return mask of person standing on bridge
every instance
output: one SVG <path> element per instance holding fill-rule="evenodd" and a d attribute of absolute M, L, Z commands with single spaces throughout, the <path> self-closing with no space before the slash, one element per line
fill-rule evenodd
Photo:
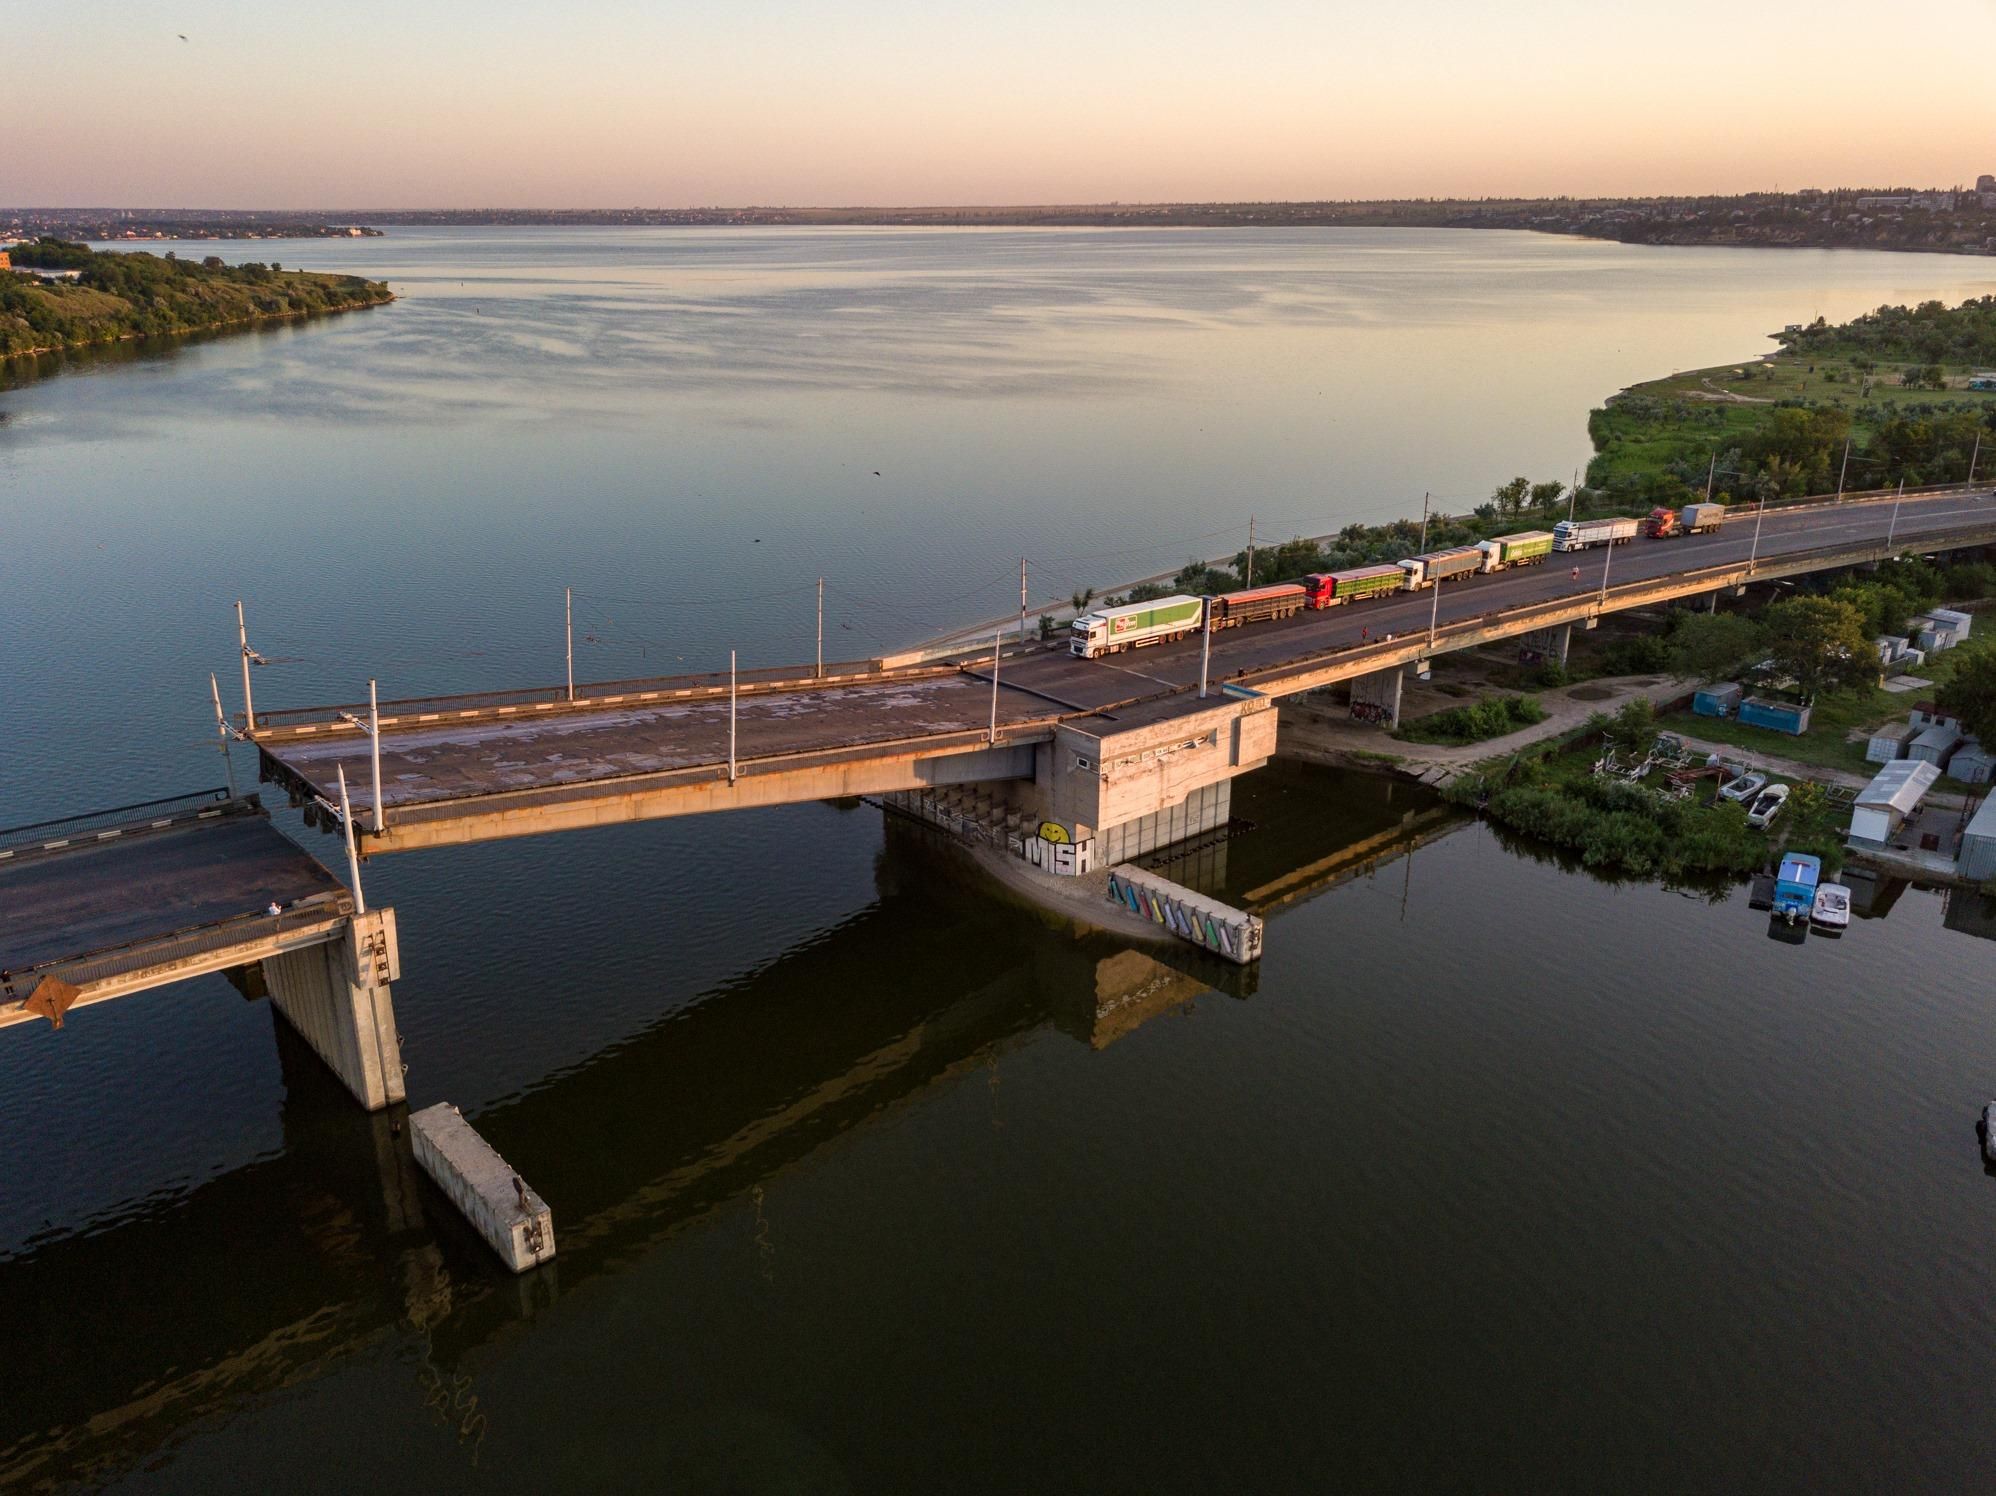
<path fill-rule="evenodd" d="M 1576 566 L 1571 569 L 1571 579 L 1577 583 L 1580 579 L 1580 569 Z"/>

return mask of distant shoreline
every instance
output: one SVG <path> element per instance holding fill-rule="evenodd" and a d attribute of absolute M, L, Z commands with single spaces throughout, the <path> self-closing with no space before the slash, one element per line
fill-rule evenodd
<path fill-rule="evenodd" d="M 1425 199 L 800 207 L 762 204 L 731 207 L 224 210 L 0 209 L 0 235 L 47 233 L 105 241 L 124 235 L 200 238 L 373 237 L 392 227 L 782 227 L 959 228 L 1278 227 L 1514 229 L 1624 243 L 1856 249 L 1996 256 L 1996 192 L 1897 188 L 1651 197 Z"/>

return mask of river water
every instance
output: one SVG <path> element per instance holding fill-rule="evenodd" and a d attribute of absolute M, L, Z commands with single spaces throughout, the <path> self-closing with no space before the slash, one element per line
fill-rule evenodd
<path fill-rule="evenodd" d="M 1908 890 L 1841 940 L 1779 945 L 1743 901 L 1599 881 L 1450 816 L 1407 786 L 1280 763 L 1237 786 L 1243 833 L 1173 872 L 1269 910 L 1268 956 L 1249 977 L 1052 928 L 873 810 L 809 806 L 391 858 L 367 869 L 369 897 L 399 910 L 406 971 L 395 993 L 412 1105 L 454 1101 L 554 1205 L 561 1258 L 523 1285 L 501 1275 L 290 1034 L 218 977 L 0 1035 L 0 1309 L 13 1374 L 0 1408 L 0 1485 L 357 1490 L 1899 1489 L 1979 1481 L 1995 1453 L 1996 1183 L 1981 1173 L 1973 1122 L 1996 1083 L 1990 907 Z M 395 306 L 272 332 L 73 360 L 0 393 L 0 825 L 218 783 L 205 675 L 232 670 L 232 600 L 249 602 L 260 704 L 494 686 L 560 678 L 562 586 L 575 587 L 582 677 L 808 657 L 815 577 L 828 578 L 828 654 L 857 655 L 1014 606 L 1021 553 L 1042 597 L 1233 548 L 1253 513 L 1264 536 L 1471 503 L 1512 472 L 1563 477 L 1585 458 L 1584 410 L 1632 379 L 1751 353 L 1780 322 L 1992 289 L 1985 266 L 1958 258 L 1638 248 L 1499 234 L 483 231 L 221 249 L 390 278 Z"/>

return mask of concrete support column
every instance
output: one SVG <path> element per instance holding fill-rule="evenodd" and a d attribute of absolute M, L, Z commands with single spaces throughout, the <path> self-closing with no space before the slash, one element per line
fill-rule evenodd
<path fill-rule="evenodd" d="M 1521 664 L 1556 664 L 1563 668 L 1567 664 L 1572 630 L 1571 623 L 1524 633 L 1519 638 L 1519 659 Z"/>
<path fill-rule="evenodd" d="M 392 1008 L 390 983 L 399 976 L 399 954 L 393 909 L 378 909 L 353 917 L 341 939 L 267 958 L 261 964 L 272 1003 L 368 1111 L 377 1110 L 405 1099 L 403 1070 Z"/>
<path fill-rule="evenodd" d="M 1354 678 L 1351 683 L 1351 714 L 1355 719 L 1373 722 L 1391 730 L 1399 725 L 1404 671 L 1402 667 L 1393 667 Z"/>
<path fill-rule="evenodd" d="M 1096 832 L 1094 861 L 1098 866 L 1123 862 L 1225 826 L 1231 814 L 1231 779 L 1224 779 L 1193 791 L 1177 805 Z"/>
<path fill-rule="evenodd" d="M 1715 614 L 1718 610 L 1720 591 L 1716 589 L 1707 595 L 1705 611 L 1709 614 Z"/>

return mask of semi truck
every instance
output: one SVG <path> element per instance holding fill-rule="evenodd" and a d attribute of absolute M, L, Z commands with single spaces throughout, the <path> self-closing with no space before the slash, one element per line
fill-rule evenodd
<path fill-rule="evenodd" d="M 1187 637 L 1199 628 L 1203 601 L 1199 598 L 1183 594 L 1146 602 L 1096 610 L 1076 617 L 1071 625 L 1070 654 L 1091 659 L 1141 646 Z"/>
<path fill-rule="evenodd" d="M 1402 591 L 1407 586 L 1408 574 L 1397 565 L 1377 565 L 1326 573 L 1313 573 L 1303 579 L 1311 607 L 1319 610 L 1378 595 Z"/>
<path fill-rule="evenodd" d="M 1664 538 L 1677 535 L 1699 533 L 1720 528 L 1724 521 L 1725 506 L 1717 503 L 1694 503 L 1683 506 L 1681 511 L 1659 506 L 1652 510 L 1645 524 L 1645 533 L 1651 538 Z"/>
<path fill-rule="evenodd" d="M 1611 517 L 1595 519 L 1559 521 L 1554 528 L 1553 549 L 1562 552 L 1577 551 L 1604 544 L 1619 544 L 1636 538 L 1641 527 L 1635 518 Z"/>
<path fill-rule="evenodd" d="M 1474 545 L 1450 548 L 1406 558 L 1396 563 L 1407 575 L 1407 590 L 1418 591 L 1448 579 L 1474 574 L 1483 569 L 1486 554 Z"/>
<path fill-rule="evenodd" d="M 1812 854 L 1783 853 L 1777 873 L 1773 903 L 1774 915 L 1789 924 L 1808 921 L 1812 911 L 1821 873 L 1821 860 Z"/>
<path fill-rule="evenodd" d="M 1554 535 L 1547 531 L 1528 531 L 1501 536 L 1480 542 L 1477 549 L 1483 553 L 1482 571 L 1497 572 L 1512 566 L 1538 564 L 1544 561 L 1553 548 Z"/>
<path fill-rule="evenodd" d="M 1210 601 L 1209 627 L 1213 631 L 1266 619 L 1284 619 L 1301 612 L 1309 603 L 1308 591 L 1301 584 L 1287 583 L 1241 590 L 1212 597 Z"/>

